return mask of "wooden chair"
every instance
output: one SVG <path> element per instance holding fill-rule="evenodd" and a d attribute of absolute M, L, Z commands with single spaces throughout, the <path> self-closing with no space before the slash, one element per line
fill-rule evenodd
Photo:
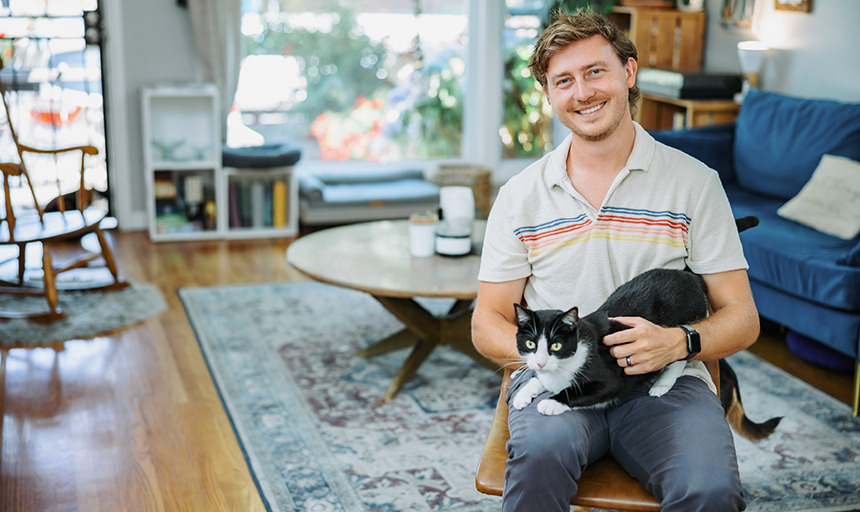
<path fill-rule="evenodd" d="M 58 149 L 36 149 L 20 144 L 13 126 L 5 90 L 0 82 L 0 92 L 7 120 L 7 126 L 15 146 L 21 163 L 0 163 L 3 180 L 5 214 L 0 220 L 0 246 L 17 246 L 17 274 L 17 278 L 0 279 L 0 293 L 9 293 L 46 296 L 48 306 L 46 311 L 32 313 L 0 311 L 0 319 L 25 318 L 45 322 L 57 320 L 66 316 L 57 306 L 57 289 L 56 276 L 61 273 L 85 267 L 98 258 L 103 258 L 112 278 L 95 283 L 85 283 L 63 289 L 118 289 L 129 285 L 119 277 L 114 257 L 103 231 L 116 226 L 115 219 L 106 217 L 106 210 L 90 206 L 91 190 L 86 189 L 84 179 L 86 155 L 98 155 L 98 149 L 90 145 Z M 74 194 L 76 201 L 74 209 L 66 209 L 66 202 L 57 179 L 57 192 L 56 211 L 47 212 L 37 199 L 35 189 L 24 162 L 24 153 L 55 155 L 79 152 L 81 156 L 79 186 Z M 82 240 L 83 235 L 94 234 L 97 238 L 99 250 L 89 251 L 58 268 L 54 266 L 50 248 L 57 243 Z M 41 282 L 25 281 L 27 249 L 28 244 L 40 244 L 42 250 L 41 265 L 43 276 Z M 25 180 L 35 206 L 35 212 L 19 212 L 12 202 L 10 178 L 22 185 Z M 11 263 L 11 259 L 1 263 Z"/>
<path fill-rule="evenodd" d="M 658 512 L 661 508 L 656 499 L 650 494 L 611 457 L 607 455 L 586 469 L 578 482 L 578 491 L 571 501 L 571 505 L 587 509 L 596 508 L 636 512 Z M 513 370 L 509 368 L 505 372 L 498 403 L 491 429 L 482 452 L 476 476 L 476 488 L 484 494 L 501 496 L 504 485 L 505 462 L 508 458 L 506 444 L 510 436 L 507 423 L 508 415 L 508 407 L 505 401 Z M 707 361 L 706 365 L 719 391 L 719 367 L 717 361 Z"/>

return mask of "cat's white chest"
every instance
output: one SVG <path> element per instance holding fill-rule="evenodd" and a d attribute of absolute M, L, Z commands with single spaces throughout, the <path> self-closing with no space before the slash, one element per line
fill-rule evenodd
<path fill-rule="evenodd" d="M 587 345 L 581 344 L 579 348 L 572 357 L 565 359 L 559 359 L 553 370 L 549 371 L 542 371 L 535 368 L 536 376 L 547 390 L 556 394 L 569 387 L 589 358 L 589 351 Z"/>

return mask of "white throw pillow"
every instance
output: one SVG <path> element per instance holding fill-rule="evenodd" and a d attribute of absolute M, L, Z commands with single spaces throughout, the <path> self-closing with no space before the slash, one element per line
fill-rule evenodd
<path fill-rule="evenodd" d="M 810 179 L 797 195 L 778 209 L 777 214 L 782 217 L 799 223 L 828 234 L 847 240 L 855 238 L 860 232 L 860 163 L 844 157 L 824 155 Z"/>

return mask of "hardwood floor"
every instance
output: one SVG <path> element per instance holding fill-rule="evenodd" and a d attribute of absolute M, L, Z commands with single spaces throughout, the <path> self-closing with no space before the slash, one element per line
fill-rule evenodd
<path fill-rule="evenodd" d="M 70 341 L 52 348 L 7 350 L 0 366 L 0 408 L 3 412 L 0 451 L 0 511 L 63 511 L 110 512 L 121 511 L 265 511 L 176 291 L 183 287 L 305 279 L 287 265 L 284 256 L 289 240 L 195 242 L 152 244 L 145 233 L 112 233 L 121 273 L 132 282 L 156 284 L 170 306 L 167 312 L 134 327 L 94 339 Z M 850 403 L 852 376 L 836 374 L 812 367 L 795 357 L 778 337 L 765 335 L 752 351 L 845 402 Z"/>

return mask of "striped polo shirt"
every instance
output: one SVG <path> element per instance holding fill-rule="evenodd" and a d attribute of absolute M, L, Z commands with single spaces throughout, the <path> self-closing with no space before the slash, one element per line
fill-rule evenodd
<path fill-rule="evenodd" d="M 655 268 L 683 269 L 686 265 L 696 273 L 707 274 L 747 268 L 731 210 L 717 173 L 692 157 L 656 141 L 636 123 L 634 148 L 625 166 L 616 177 L 599 209 L 595 209 L 571 184 L 565 169 L 572 134 L 554 150 L 509 180 L 500 190 L 489 217 L 483 249 L 479 281 L 502 282 L 528 277 L 524 294 L 527 304 L 534 309 L 568 309 L 577 305 L 582 316 L 594 311 L 617 287 L 645 271 Z"/>

